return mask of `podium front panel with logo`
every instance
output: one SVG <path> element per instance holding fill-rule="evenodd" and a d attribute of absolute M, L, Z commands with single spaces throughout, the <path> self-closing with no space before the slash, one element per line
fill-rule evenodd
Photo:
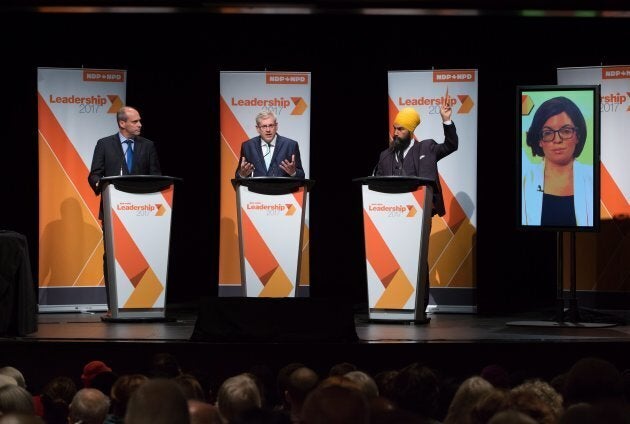
<path fill-rule="evenodd" d="M 259 177 L 233 180 L 237 195 L 237 209 L 243 297 L 296 297 L 300 263 L 306 200 L 311 181 L 303 179 L 275 177 Z"/>
<path fill-rule="evenodd" d="M 426 262 L 430 226 L 433 186 L 425 180 L 414 177 L 369 177 L 355 180 L 362 183 L 363 214 L 367 273 L 369 319 L 381 320 L 426 321 L 426 315 L 423 307 L 425 294 Z"/>
<path fill-rule="evenodd" d="M 164 318 L 168 268 L 170 237 L 174 190 L 174 177 L 154 176 L 122 176 L 102 178 L 107 185 L 103 192 L 104 230 L 106 248 L 110 311 L 113 319 Z"/>

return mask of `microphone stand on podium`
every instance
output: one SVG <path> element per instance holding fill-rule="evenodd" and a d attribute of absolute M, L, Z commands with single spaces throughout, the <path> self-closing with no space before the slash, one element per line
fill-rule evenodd
<path fill-rule="evenodd" d="M 352 180 L 362 184 L 362 194 L 368 293 L 369 321 L 396 321 L 415 324 L 424 324 L 430 321 L 426 314 L 425 305 L 428 283 L 428 245 L 430 234 L 433 193 L 436 188 L 433 180 L 410 176 L 370 176 Z"/>
<path fill-rule="evenodd" d="M 157 175 L 126 175 L 122 176 L 105 177 L 100 180 L 105 185 L 102 192 L 103 208 L 103 228 L 107 269 L 108 301 L 111 317 L 101 317 L 103 321 L 111 322 L 136 321 L 166 321 L 165 308 L 170 238 L 174 191 L 174 183 L 182 179 L 174 177 Z"/>

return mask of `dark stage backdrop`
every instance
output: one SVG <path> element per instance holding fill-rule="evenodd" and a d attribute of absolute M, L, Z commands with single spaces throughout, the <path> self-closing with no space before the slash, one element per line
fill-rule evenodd
<path fill-rule="evenodd" d="M 479 70 L 478 193 L 477 275 L 479 313 L 490 313 L 552 304 L 555 299 L 555 233 L 521 233 L 515 227 L 515 86 L 530 84 L 555 84 L 556 67 L 627 64 L 628 19 L 494 16 L 382 16 L 347 14 L 287 15 L 149 14 L 65 14 L 1 13 L 0 18 L 3 102 L 3 138 L 0 228 L 22 232 L 28 238 L 35 277 L 37 273 L 38 216 L 36 70 L 38 66 L 123 68 L 128 70 L 128 102 L 142 112 L 144 135 L 156 141 L 164 173 L 185 179 L 176 193 L 169 278 L 168 304 L 184 303 L 217 294 L 219 222 L 219 113 L 219 71 L 224 70 L 295 70 L 312 72 L 311 178 L 317 181 L 311 196 L 311 294 L 326 298 L 335 293 L 360 305 L 367 303 L 360 189 L 351 179 L 370 174 L 387 140 L 387 71 L 441 68 L 475 68 Z M 418 136 L 442 139 L 442 134 L 425 134 L 420 124 Z"/>

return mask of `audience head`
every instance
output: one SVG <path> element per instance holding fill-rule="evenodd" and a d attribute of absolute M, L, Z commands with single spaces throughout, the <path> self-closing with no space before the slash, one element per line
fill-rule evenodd
<path fill-rule="evenodd" d="M 346 373 L 344 376 L 356 384 L 365 395 L 369 399 L 375 398 L 379 396 L 378 388 L 374 380 L 371 376 L 366 373 L 362 371 L 357 370 Z"/>
<path fill-rule="evenodd" d="M 286 402 L 286 398 L 285 393 L 288 386 L 288 382 L 289 378 L 293 371 L 306 365 L 298 362 L 292 362 L 282 367 L 279 371 L 276 378 L 277 392 L 278 399 L 280 399 L 281 407 L 286 409 L 288 406 Z"/>
<path fill-rule="evenodd" d="M 3 387 L 9 385 L 17 386 L 18 384 L 15 378 L 5 375 L 0 375 L 0 387 Z"/>
<path fill-rule="evenodd" d="M 0 415 L 0 424 L 46 424 L 42 418 L 33 414 L 15 413 L 10 413 L 5 415 Z"/>
<path fill-rule="evenodd" d="M 392 399 L 393 390 L 395 377 L 398 375 L 399 371 L 397 370 L 385 370 L 375 374 L 374 379 L 379 391 L 379 395 L 387 398 Z"/>
<path fill-rule="evenodd" d="M 274 386 L 275 380 L 275 376 L 273 371 L 267 364 L 259 363 L 250 367 L 247 373 L 254 379 L 258 386 L 261 397 L 262 407 L 272 407 L 279 402 L 277 393 Z"/>
<path fill-rule="evenodd" d="M 630 409 L 628 404 L 622 404 L 618 403 L 610 404 L 602 403 L 593 405 L 586 403 L 578 403 L 568 406 L 557 423 L 561 424 L 630 424 Z"/>
<path fill-rule="evenodd" d="M 536 395 L 551 408 L 556 419 L 560 417 L 564 410 L 562 397 L 551 384 L 539 379 L 533 379 L 524 382 L 511 390 L 512 393 L 526 392 L 530 392 Z"/>
<path fill-rule="evenodd" d="M 286 395 L 290 404 L 294 406 L 297 404 L 302 405 L 308 394 L 316 387 L 319 382 L 319 377 L 315 371 L 307 367 L 300 367 L 293 371 L 289 377 L 286 390 Z"/>
<path fill-rule="evenodd" d="M 71 423 L 92 424 L 102 424 L 108 413 L 110 405 L 110 401 L 108 397 L 99 390 L 91 388 L 84 388 L 77 391 L 71 402 L 69 410 L 69 420 Z"/>
<path fill-rule="evenodd" d="M 35 410 L 32 395 L 25 389 L 17 385 L 7 385 L 0 388 L 0 415 L 4 414 L 13 413 L 34 414 Z"/>
<path fill-rule="evenodd" d="M 511 387 L 509 375 L 506 369 L 502 366 L 498 364 L 492 364 L 484 367 L 481 371 L 480 376 L 490 382 L 494 387 L 499 388 L 506 388 L 506 389 Z"/>
<path fill-rule="evenodd" d="M 201 384 L 197 378 L 193 375 L 183 373 L 174 378 L 174 380 L 181 388 L 187 400 L 195 399 L 201 401 L 206 401 L 206 396 L 204 390 Z"/>
<path fill-rule="evenodd" d="M 43 408 L 43 417 L 47 424 L 67 423 L 69 411 L 69 407 L 77 391 L 77 387 L 71 378 L 64 376 L 57 376 L 50 380 L 44 387 L 40 397 Z"/>
<path fill-rule="evenodd" d="M 217 409 L 215 406 L 203 401 L 196 399 L 188 399 L 187 403 L 190 417 L 190 424 L 215 424 L 221 421 L 220 420 Z"/>
<path fill-rule="evenodd" d="M 142 374 L 126 374 L 118 378 L 111 388 L 110 396 L 112 407 L 112 414 L 118 417 L 124 417 L 126 412 L 128 403 L 131 396 L 136 389 L 149 380 L 149 378 Z"/>
<path fill-rule="evenodd" d="M 401 408 L 417 413 L 424 417 L 434 417 L 438 406 L 439 392 L 439 381 L 438 377 L 434 371 L 428 367 L 417 363 L 413 363 L 400 370 L 394 379 L 394 384 L 392 396 L 392 400 Z"/>
<path fill-rule="evenodd" d="M 591 357 L 587 357 L 579 360 L 573 365 L 567 374 L 562 395 L 563 395 L 565 408 L 573 404 L 584 402 L 588 403 L 607 402 L 620 402 L 625 400 L 624 395 L 621 374 L 617 368 L 610 362 L 602 359 Z"/>
<path fill-rule="evenodd" d="M 494 415 L 488 422 L 488 424 L 540 424 L 539 422 L 527 415 L 521 412 L 516 410 L 509 409 L 507 410 L 501 411 Z"/>
<path fill-rule="evenodd" d="M 444 420 L 444 424 L 466 424 L 471 422 L 471 412 L 474 406 L 482 397 L 491 392 L 494 388 L 490 382 L 479 376 L 472 376 L 463 381 L 458 388 L 455 393 L 448 408 L 447 414 Z"/>
<path fill-rule="evenodd" d="M 161 352 L 155 354 L 152 358 L 150 376 L 153 378 L 174 378 L 181 374 L 182 372 L 179 362 L 174 355 L 166 352 Z"/>
<path fill-rule="evenodd" d="M 301 412 L 302 423 L 307 424 L 367 424 L 370 420 L 370 410 L 367 398 L 357 387 L 352 385 L 326 384 L 320 384 L 317 388 L 310 392 L 305 401 Z"/>
<path fill-rule="evenodd" d="M 1 368 L 0 369 L 0 375 L 5 375 L 14 378 L 18 386 L 19 386 L 26 389 L 26 384 L 25 379 L 22 373 L 17 368 L 10 366 L 6 366 Z"/>
<path fill-rule="evenodd" d="M 128 403 L 124 420 L 125 424 L 186 424 L 190 423 L 190 419 L 187 401 L 179 385 L 170 379 L 160 378 L 155 378 L 147 381 L 139 386 L 132 394 Z"/>
<path fill-rule="evenodd" d="M 328 376 L 342 376 L 352 371 L 356 371 L 357 367 L 355 364 L 347 362 L 341 362 L 335 364 L 329 369 Z"/>
<path fill-rule="evenodd" d="M 103 362 L 98 360 L 96 360 L 88 363 L 84 366 L 82 375 L 81 376 L 81 380 L 83 384 L 83 387 L 91 387 L 92 380 L 99 374 L 103 372 L 110 372 L 113 370 Z"/>
<path fill-rule="evenodd" d="M 217 399 L 217 406 L 222 422 L 229 423 L 235 420 L 248 410 L 262 408 L 262 401 L 260 391 L 258 386 L 251 375 L 243 373 L 230 377 L 223 382 L 218 390 Z"/>

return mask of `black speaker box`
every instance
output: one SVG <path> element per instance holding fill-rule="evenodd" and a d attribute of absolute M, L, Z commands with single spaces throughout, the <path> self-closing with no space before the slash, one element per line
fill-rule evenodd
<path fill-rule="evenodd" d="M 193 332 L 190 341 L 223 342 L 352 342 L 359 341 L 356 332 L 352 305 L 345 301 L 334 299 L 302 298 L 262 298 L 227 297 L 223 298 L 207 298 L 202 300 Z"/>

